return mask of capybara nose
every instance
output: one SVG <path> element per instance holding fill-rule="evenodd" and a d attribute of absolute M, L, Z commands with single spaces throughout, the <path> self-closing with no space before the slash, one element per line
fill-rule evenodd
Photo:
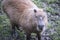
<path fill-rule="evenodd" d="M 39 29 L 42 30 L 43 30 L 44 25 L 38 25 Z"/>

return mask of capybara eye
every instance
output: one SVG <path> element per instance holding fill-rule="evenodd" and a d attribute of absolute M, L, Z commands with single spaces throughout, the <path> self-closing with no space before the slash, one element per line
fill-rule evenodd
<path fill-rule="evenodd" d="M 37 11 L 35 8 L 34 10 L 35 14 Z"/>

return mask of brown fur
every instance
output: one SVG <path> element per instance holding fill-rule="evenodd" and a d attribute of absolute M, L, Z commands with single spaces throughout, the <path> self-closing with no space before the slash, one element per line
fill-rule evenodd
<path fill-rule="evenodd" d="M 39 16 L 40 15 L 44 16 L 44 21 L 46 26 L 47 24 L 47 16 L 45 12 L 44 13 L 43 9 L 39 9 L 31 0 L 5 0 L 2 2 L 4 11 L 6 12 L 10 19 L 11 23 L 11 24 L 18 25 L 19 28 L 21 26 L 25 31 L 25 32 L 29 33 L 36 32 L 34 33 L 38 32 L 36 33 L 40 32 L 36 29 L 37 27 L 37 18 L 36 20 L 35 16 Z M 37 12 L 34 12 L 35 9 Z"/>

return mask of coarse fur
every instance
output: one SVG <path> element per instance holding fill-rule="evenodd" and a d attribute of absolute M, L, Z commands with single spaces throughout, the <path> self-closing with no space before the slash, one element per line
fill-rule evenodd
<path fill-rule="evenodd" d="M 4 11 L 5 11 L 9 18 L 11 23 L 12 28 L 13 28 L 14 30 L 15 26 L 19 29 L 19 27 L 22 27 L 24 30 L 28 35 L 27 36 L 27 40 L 31 40 L 29 38 L 30 35 L 29 34 L 33 33 L 31 32 L 37 33 L 38 37 L 38 40 L 40 40 L 39 37 L 39 33 L 41 33 L 41 31 L 45 30 L 45 26 L 46 27 L 48 23 L 47 18 L 47 14 L 42 10 L 44 9 L 39 8 L 30 0 L 3 0 L 2 4 L 3 6 L 2 7 Z M 43 21 L 45 24 L 43 28 L 43 30 L 39 30 L 38 25 L 38 21 L 37 17 L 39 17 L 40 16 L 44 17 Z"/>

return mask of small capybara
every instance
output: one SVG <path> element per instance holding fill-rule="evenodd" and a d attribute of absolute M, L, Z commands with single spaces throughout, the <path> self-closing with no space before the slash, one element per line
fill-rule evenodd
<path fill-rule="evenodd" d="M 48 23 L 47 18 L 47 14 L 42 10 L 44 9 L 39 8 L 30 0 L 3 0 L 2 3 L 2 8 L 5 13 L 6 13 L 10 20 L 12 28 L 12 31 L 15 31 L 15 27 L 17 27 L 18 30 L 20 26 L 21 27 L 23 28 L 23 29 L 26 33 L 26 38 L 27 36 L 26 40 L 30 40 L 30 37 L 31 33 L 36 33 L 38 38 L 38 40 L 41 40 L 41 33 L 44 29 L 45 30 L 46 27 Z"/>

